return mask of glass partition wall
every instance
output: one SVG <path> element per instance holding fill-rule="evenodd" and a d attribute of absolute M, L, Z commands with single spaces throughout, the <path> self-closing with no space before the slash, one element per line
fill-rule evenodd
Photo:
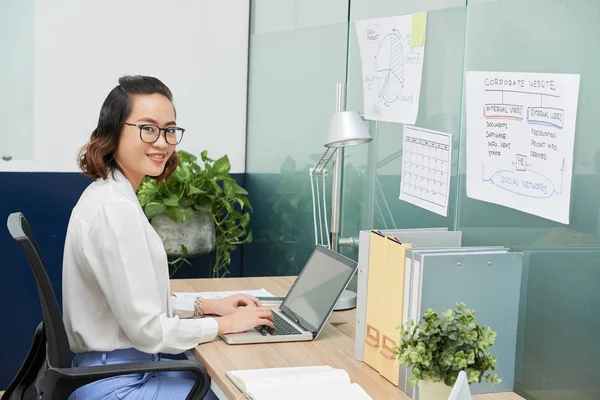
<path fill-rule="evenodd" d="M 309 170 L 319 159 L 324 150 L 329 120 L 336 107 L 336 82 L 345 82 L 347 45 L 348 11 L 348 0 L 254 0 L 251 7 L 246 169 L 245 182 L 254 210 L 252 219 L 253 243 L 244 247 L 244 274 L 250 276 L 285 275 L 298 273 L 314 248 L 313 209 Z M 326 197 L 330 199 L 330 187 Z"/>
<path fill-rule="evenodd" d="M 452 176 L 447 217 L 442 217 L 400 200 L 403 124 L 365 121 L 374 140 L 369 144 L 345 149 L 342 195 L 341 238 L 357 238 L 360 229 L 439 227 L 463 231 L 463 246 L 503 245 L 524 255 L 518 331 L 515 391 L 527 399 L 600 399 L 600 381 L 595 370 L 600 361 L 600 349 L 595 344 L 600 321 L 595 312 L 600 308 L 600 137 L 593 126 L 600 78 L 596 72 L 600 50 L 600 2 L 593 0 L 354 0 L 350 1 L 256 0 L 253 4 L 250 50 L 246 184 L 255 208 L 253 216 L 254 242 L 244 248 L 244 275 L 293 275 L 301 269 L 314 245 L 313 211 L 309 171 L 323 152 L 330 115 L 335 111 L 335 90 L 337 81 L 347 83 L 346 109 L 363 112 L 361 63 L 354 22 L 363 19 L 392 16 L 424 11 L 428 12 L 422 84 L 417 126 L 450 133 L 453 139 Z M 497 71 L 571 73 L 581 74 L 575 139 L 570 224 L 565 225 L 501 206 L 468 198 L 465 190 L 466 147 L 464 75 L 466 71 Z M 343 253 L 356 259 L 359 244 L 340 248 Z"/>
<path fill-rule="evenodd" d="M 521 288 L 517 360 L 515 381 L 517 392 L 527 399 L 577 399 L 588 400 L 600 398 L 600 380 L 596 373 L 600 355 L 596 340 L 600 319 L 596 315 L 600 307 L 600 241 L 599 237 L 600 181 L 600 137 L 595 126 L 596 108 L 600 103 L 595 94 L 600 88 L 600 78 L 597 73 L 600 50 L 600 2 L 592 0 L 502 0 L 498 1 L 468 0 L 465 48 L 465 71 L 500 71 L 580 74 L 580 81 L 573 161 L 570 215 L 570 224 L 566 225 L 501 206 L 468 198 L 465 190 L 466 153 L 465 112 L 461 137 L 460 174 L 458 193 L 456 229 L 463 230 L 463 245 L 503 245 L 524 253 L 524 270 Z"/>

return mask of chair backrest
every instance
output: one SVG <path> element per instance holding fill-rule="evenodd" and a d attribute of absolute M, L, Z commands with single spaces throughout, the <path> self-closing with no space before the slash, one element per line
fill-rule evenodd
<path fill-rule="evenodd" d="M 68 340 L 59 305 L 47 274 L 39 249 L 29 225 L 22 213 L 12 213 L 8 218 L 8 229 L 11 235 L 17 242 L 25 253 L 35 278 L 42 308 L 44 326 L 47 344 L 47 360 L 52 367 L 61 368 L 66 368 L 71 366 L 71 355 Z"/>
<path fill-rule="evenodd" d="M 471 400 L 472 398 L 467 376 L 465 371 L 460 371 L 457 379 L 454 385 L 448 400 Z"/>

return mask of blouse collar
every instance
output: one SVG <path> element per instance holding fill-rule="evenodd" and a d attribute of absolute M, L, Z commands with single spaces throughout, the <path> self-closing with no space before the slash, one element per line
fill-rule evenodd
<path fill-rule="evenodd" d="M 133 187 L 131 183 L 123 173 L 118 169 L 114 169 L 108 176 L 108 180 L 112 182 L 118 189 L 120 191 L 129 199 L 138 203 L 138 199 L 136 193 L 133 189 Z"/>

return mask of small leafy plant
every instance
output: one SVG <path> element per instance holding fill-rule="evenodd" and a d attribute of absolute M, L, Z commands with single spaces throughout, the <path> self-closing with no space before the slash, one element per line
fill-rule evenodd
<path fill-rule="evenodd" d="M 197 156 L 183 151 L 178 151 L 179 164 L 171 179 L 159 183 L 154 179 L 145 177 L 138 190 L 138 198 L 148 220 L 164 212 L 175 222 L 183 222 L 192 216 L 194 212 L 203 212 L 212 214 L 216 230 L 216 254 L 211 277 L 223 277 L 230 273 L 231 254 L 238 245 L 252 241 L 252 233 L 249 227 L 252 208 L 247 196 L 248 192 L 240 186 L 230 174 L 230 162 L 226 155 L 216 160 L 210 159 L 205 150 L 201 154 L 202 168 L 197 162 Z M 176 263 L 187 262 L 185 249 L 184 256 L 177 259 Z"/>
<path fill-rule="evenodd" d="M 446 386 L 453 386 L 457 379 L 460 371 L 464 370 L 468 377 L 469 384 L 476 382 L 480 383 L 485 375 L 485 380 L 494 385 L 500 383 L 501 379 L 494 373 L 497 362 L 496 357 L 490 354 L 489 349 L 494 345 L 496 333 L 486 326 L 482 326 L 475 323 L 475 311 L 469 310 L 465 303 L 458 303 L 456 309 L 450 309 L 443 313 L 441 318 L 430 309 L 425 313 L 420 324 L 415 324 L 413 320 L 408 321 L 404 327 L 397 327 L 401 332 L 401 338 L 395 353 L 401 363 L 412 370 L 410 381 L 413 386 L 422 381 L 438 382 L 443 381 Z"/>

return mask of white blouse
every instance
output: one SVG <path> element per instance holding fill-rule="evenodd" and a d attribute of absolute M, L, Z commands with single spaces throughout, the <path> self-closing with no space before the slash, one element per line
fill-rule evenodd
<path fill-rule="evenodd" d="M 100 179 L 89 185 L 80 198 L 71 215 L 66 238 L 63 263 L 63 316 L 71 350 L 76 353 L 131 348 L 148 353 L 180 353 L 192 348 L 200 343 L 213 340 L 218 333 L 218 324 L 214 318 L 191 319 L 194 309 L 194 300 L 170 297 L 169 273 L 166 254 L 160 238 L 145 216 L 131 184 L 120 171 L 116 171 L 106 180 Z"/>

